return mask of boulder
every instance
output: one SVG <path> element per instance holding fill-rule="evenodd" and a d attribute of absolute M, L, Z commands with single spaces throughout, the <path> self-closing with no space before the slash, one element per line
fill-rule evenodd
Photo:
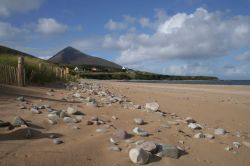
<path fill-rule="evenodd" d="M 138 164 L 146 164 L 148 162 L 150 155 L 150 154 L 141 148 L 134 148 L 130 150 L 129 153 L 129 157 L 132 162 Z"/>
<path fill-rule="evenodd" d="M 156 112 L 159 108 L 159 104 L 155 102 L 151 102 L 153 103 L 146 103 L 145 108 L 147 111 L 152 112 Z"/>

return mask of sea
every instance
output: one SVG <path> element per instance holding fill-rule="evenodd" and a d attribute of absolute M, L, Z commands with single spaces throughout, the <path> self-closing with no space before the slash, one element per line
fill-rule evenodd
<path fill-rule="evenodd" d="M 250 85 L 250 80 L 131 80 L 127 81 L 127 80 L 124 82 L 130 82 L 147 83 L 157 83 L 174 84 L 194 84 L 211 85 L 247 85 L 245 86 Z"/>

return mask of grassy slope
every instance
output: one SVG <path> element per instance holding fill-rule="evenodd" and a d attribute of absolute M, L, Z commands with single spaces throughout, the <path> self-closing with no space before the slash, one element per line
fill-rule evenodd
<path fill-rule="evenodd" d="M 52 73 L 51 68 L 51 67 L 55 67 L 58 66 L 54 64 L 38 58 L 27 56 L 25 56 L 24 61 L 26 73 L 26 80 L 31 83 L 42 83 L 49 82 L 57 80 L 55 77 L 54 73 Z M 17 55 L 9 54 L 0 54 L 0 64 L 10 65 L 13 66 L 17 66 L 18 57 Z M 39 71 L 38 64 L 41 63 L 42 63 L 44 67 L 42 71 Z"/>

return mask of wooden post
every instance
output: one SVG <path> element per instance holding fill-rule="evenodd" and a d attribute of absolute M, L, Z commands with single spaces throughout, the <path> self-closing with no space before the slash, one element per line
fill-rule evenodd
<path fill-rule="evenodd" d="M 18 86 L 24 86 L 24 57 L 18 57 Z"/>
<path fill-rule="evenodd" d="M 66 82 L 68 80 L 69 72 L 69 68 L 67 66 L 66 68 Z"/>

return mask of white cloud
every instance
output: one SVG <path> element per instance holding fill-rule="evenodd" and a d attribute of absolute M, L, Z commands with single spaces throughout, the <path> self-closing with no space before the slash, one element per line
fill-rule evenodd
<path fill-rule="evenodd" d="M 156 30 L 153 34 L 126 34 L 119 37 L 114 37 L 110 39 L 116 46 L 122 38 L 122 43 L 128 43 L 126 47 L 122 47 L 120 56 L 118 57 L 116 61 L 121 64 L 131 64 L 149 60 L 170 59 L 207 59 L 226 55 L 231 51 L 235 49 L 250 45 L 250 17 L 246 16 L 241 16 L 225 18 L 221 13 L 215 12 L 209 13 L 206 9 L 198 8 L 195 12 L 190 14 L 184 13 L 178 13 L 170 17 L 161 16 L 164 14 L 158 14 L 158 18 L 165 18 L 165 20 L 161 22 Z"/>
<path fill-rule="evenodd" d="M 243 61 L 250 61 L 250 51 L 247 51 L 241 54 L 236 57 L 236 60 Z"/>
<path fill-rule="evenodd" d="M 0 3 L 0 16 L 8 16 L 12 14 L 13 13 L 18 13 L 16 12 L 22 13 L 30 11 L 36 9 L 38 9 L 42 3 L 43 0 L 1 0 Z"/>
<path fill-rule="evenodd" d="M 61 23 L 60 23 L 54 19 L 52 18 L 40 18 L 38 21 L 37 27 L 37 31 L 44 34 L 48 34 L 61 33 L 66 31 L 67 29 L 67 25 L 65 25 Z"/>
<path fill-rule="evenodd" d="M 118 30 L 122 30 L 127 29 L 130 24 L 134 24 L 136 22 L 136 18 L 126 15 L 124 15 L 123 18 L 124 19 L 120 22 L 114 21 L 113 19 L 109 19 L 109 20 L 105 25 L 104 27 L 109 30 L 113 31 Z"/>

